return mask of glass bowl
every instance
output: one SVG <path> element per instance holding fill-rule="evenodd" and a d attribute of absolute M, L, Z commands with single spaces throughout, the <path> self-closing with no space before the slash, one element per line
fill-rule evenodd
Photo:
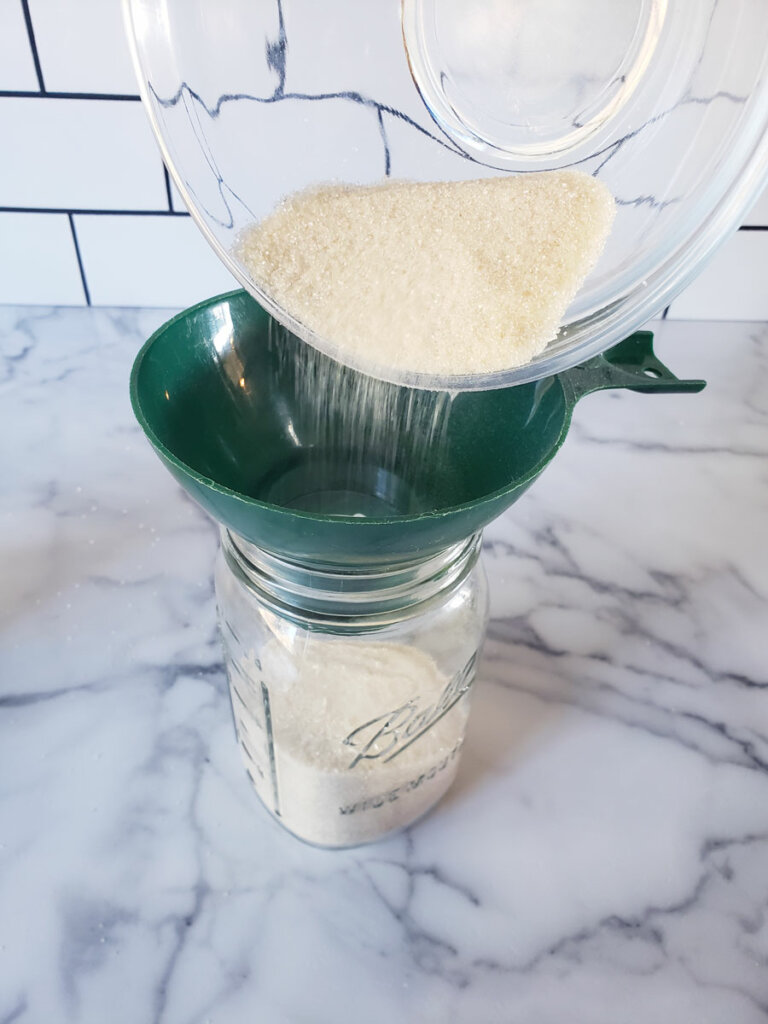
<path fill-rule="evenodd" d="M 126 22 L 142 95 L 169 170 L 194 219 L 227 267 L 265 308 L 295 334 L 332 357 L 342 358 L 331 338 L 317 336 L 253 281 L 232 250 L 242 229 L 267 216 L 286 195 L 309 186 L 330 183 L 373 184 L 388 177 L 418 181 L 455 180 L 572 167 L 602 178 L 617 200 L 617 219 L 601 260 L 570 307 L 559 335 L 528 365 L 488 374 L 458 377 L 376 373 L 396 382 L 418 387 L 471 390 L 511 386 L 560 372 L 609 347 L 655 315 L 690 281 L 719 243 L 734 229 L 765 183 L 768 155 L 768 3 L 757 0 L 322 0 L 123 0 Z"/>

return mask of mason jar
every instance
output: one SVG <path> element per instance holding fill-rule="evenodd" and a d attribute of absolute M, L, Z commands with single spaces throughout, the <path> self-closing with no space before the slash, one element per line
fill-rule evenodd
<path fill-rule="evenodd" d="M 479 558 L 480 534 L 435 555 L 383 569 L 350 571 L 288 562 L 224 530 L 216 572 L 216 593 L 234 720 L 246 770 L 263 805 L 291 834 L 323 847 L 343 847 L 369 842 L 409 825 L 425 813 L 445 794 L 456 774 L 469 711 L 470 694 L 487 619 L 487 586 Z"/>

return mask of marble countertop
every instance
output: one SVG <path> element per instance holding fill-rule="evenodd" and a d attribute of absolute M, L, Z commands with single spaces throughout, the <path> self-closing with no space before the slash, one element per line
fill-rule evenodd
<path fill-rule="evenodd" d="M 127 390 L 130 363 L 142 340 L 163 317 L 157 312 L 1 308 L 0 315 L 0 423 L 4 440 L 0 498 L 0 1024 L 284 1024 L 444 1024 L 754 1024 L 768 1020 L 768 335 L 767 326 L 664 323 L 657 332 L 657 351 L 675 372 L 711 381 L 701 396 L 594 395 L 580 403 L 565 447 L 535 487 L 485 534 L 485 558 L 491 584 L 492 618 L 458 782 L 436 812 L 407 832 L 375 846 L 336 853 L 312 849 L 291 838 L 263 812 L 240 765 L 217 644 L 211 575 L 215 529 L 166 474 L 133 422 Z"/>

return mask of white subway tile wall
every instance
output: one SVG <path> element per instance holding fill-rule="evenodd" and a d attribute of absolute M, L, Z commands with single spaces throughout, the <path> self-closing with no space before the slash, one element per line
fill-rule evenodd
<path fill-rule="evenodd" d="M 233 288 L 233 279 L 207 243 L 198 247 L 199 231 L 189 217 L 102 215 L 77 214 L 73 219 L 83 265 L 88 268 L 87 285 L 91 304 L 112 306 L 179 307 L 191 305 L 212 294 Z"/>
<path fill-rule="evenodd" d="M 748 226 L 764 227 L 768 226 L 768 187 L 762 194 L 744 219 L 744 225 Z"/>
<path fill-rule="evenodd" d="M 185 211 L 186 207 L 183 199 L 174 181 L 169 178 L 170 182 L 170 190 L 169 203 L 172 210 L 177 211 Z"/>
<path fill-rule="evenodd" d="M 17 0 L 0 0 L 0 90 L 37 90 L 38 82 L 32 51 L 28 43 L 28 36 L 23 5 Z"/>
<path fill-rule="evenodd" d="M 46 90 L 50 92 L 87 93 L 114 95 L 135 95 L 137 86 L 123 25 L 120 0 L 68 0 L 64 6 L 60 0 L 28 0 L 35 39 Z"/>
<path fill-rule="evenodd" d="M 667 316 L 674 319 L 749 320 L 768 320 L 768 232 L 741 230 L 725 242 L 701 273 L 671 305 Z"/>
<path fill-rule="evenodd" d="M 3 206 L 21 208 L 159 210 L 167 207 L 167 197 L 160 155 L 140 103 L 110 100 L 104 101 L 18 98 L 7 97 L 0 100 L 0 136 L 5 152 L 14 154 L 13 160 L 0 160 L 0 194 Z"/>
<path fill-rule="evenodd" d="M 0 0 L 0 135 L 4 152 L 14 157 L 0 161 L 0 303 L 180 307 L 237 285 L 196 229 L 163 166 L 140 103 L 123 30 L 120 0 Z M 724 245 L 698 279 L 664 312 L 676 319 L 768 319 L 768 190 L 745 219 L 743 228 Z"/>
<path fill-rule="evenodd" d="M 71 225 L 71 215 L 66 214 L 2 212 L 0 216 L 0 303 L 9 304 L 80 305 L 86 302 Z"/>

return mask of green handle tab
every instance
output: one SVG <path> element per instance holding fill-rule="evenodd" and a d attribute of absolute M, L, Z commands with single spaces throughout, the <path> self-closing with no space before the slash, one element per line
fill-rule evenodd
<path fill-rule="evenodd" d="M 566 380 L 575 401 L 595 391 L 624 388 L 634 391 L 652 393 L 698 393 L 707 385 L 704 380 L 678 378 L 655 356 L 653 348 L 653 333 L 641 330 L 599 355 L 559 375 Z"/>

